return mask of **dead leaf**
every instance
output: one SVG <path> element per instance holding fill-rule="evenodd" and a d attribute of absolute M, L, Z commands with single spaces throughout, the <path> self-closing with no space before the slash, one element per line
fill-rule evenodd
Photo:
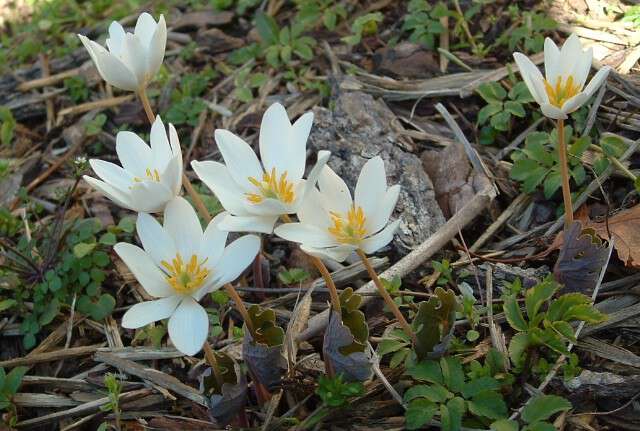
<path fill-rule="evenodd" d="M 439 286 L 435 291 L 435 296 L 426 301 L 421 302 L 415 317 L 412 323 L 417 339 L 417 343 L 415 347 L 416 354 L 420 360 L 425 359 L 433 359 L 441 357 L 447 351 L 453 332 L 456 312 L 459 307 L 454 292 L 450 289 L 445 290 Z"/>
<path fill-rule="evenodd" d="M 224 382 L 221 388 L 213 375 L 211 368 L 207 368 L 199 377 L 200 385 L 200 391 L 204 393 L 206 397 L 209 410 L 209 416 L 222 426 L 225 426 L 229 424 L 240 415 L 243 414 L 247 396 L 247 382 L 238 365 L 234 362 L 232 358 L 221 352 L 215 352 L 216 358 L 220 366 L 222 377 Z"/>
<path fill-rule="evenodd" d="M 619 258 L 627 266 L 636 268 L 640 268 L 640 205 L 637 205 L 627 210 L 622 211 L 612 217 L 608 220 L 609 230 L 613 237 L 614 247 L 616 250 Z M 597 235 L 606 240 L 610 239 L 605 222 L 598 223 L 590 222 L 585 226 L 593 229 Z"/>
<path fill-rule="evenodd" d="M 296 340 L 297 336 L 302 332 L 309 318 L 312 300 L 312 296 L 315 286 L 315 284 L 308 288 L 305 294 L 295 307 L 285 333 L 284 348 L 284 355 L 287 359 L 289 372 L 291 372 L 295 366 L 298 347 Z"/>
<path fill-rule="evenodd" d="M 554 270 L 554 275 L 557 281 L 564 285 L 563 292 L 578 292 L 588 295 L 592 293 L 599 279 L 602 268 L 608 263 L 610 253 L 607 245 L 603 244 L 593 228 L 587 227 L 583 229 L 582 222 L 575 220 L 564 232 L 564 240 Z"/>
<path fill-rule="evenodd" d="M 364 381 L 370 378 L 372 374 L 372 367 L 371 358 L 363 351 L 352 351 L 347 353 L 343 353 L 344 348 L 351 348 L 356 341 L 349 328 L 341 322 L 340 316 L 335 312 L 331 310 L 324 337 L 323 350 L 328 375 L 333 375 L 342 374 L 346 381 Z"/>

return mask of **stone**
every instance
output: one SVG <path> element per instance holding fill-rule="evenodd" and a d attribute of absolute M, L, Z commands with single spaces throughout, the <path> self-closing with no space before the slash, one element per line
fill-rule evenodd
<path fill-rule="evenodd" d="M 406 144 L 400 141 L 397 131 L 402 127 L 396 117 L 383 101 L 377 100 L 370 95 L 360 92 L 344 92 L 335 100 L 335 109 L 331 110 L 321 107 L 314 108 L 315 118 L 308 145 L 315 152 L 328 149 L 332 154 L 328 164 L 339 175 L 343 178 L 353 193 L 361 168 L 369 159 L 379 155 L 384 161 L 389 185 L 401 184 L 400 197 L 392 218 L 401 218 L 402 222 L 393 243 L 397 250 L 404 252 L 409 251 L 424 241 L 445 223 L 445 219 L 436 199 L 432 181 L 424 170 L 420 158 L 414 154 L 403 150 Z"/>

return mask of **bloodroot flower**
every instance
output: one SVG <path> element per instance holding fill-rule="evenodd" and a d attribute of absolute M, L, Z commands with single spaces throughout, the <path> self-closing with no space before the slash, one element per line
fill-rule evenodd
<path fill-rule="evenodd" d="M 275 234 L 287 240 L 300 243 L 302 250 L 317 257 L 326 257 L 342 262 L 354 251 L 361 251 L 367 254 L 373 253 L 390 242 L 399 225 L 400 220 L 387 224 L 399 197 L 400 185 L 387 187 L 386 175 L 383 160 L 379 157 L 374 157 L 363 166 L 355 190 L 355 199 L 353 199 L 344 181 L 328 166 L 324 167 L 318 179 L 319 190 L 315 189 L 308 195 L 297 215 L 300 222 L 282 224 L 275 229 Z"/>
<path fill-rule="evenodd" d="M 259 145 L 262 164 L 252 149 L 245 141 L 228 131 L 219 129 L 215 133 L 215 138 L 226 165 L 215 161 L 193 161 L 191 165 L 198 176 L 215 194 L 225 209 L 230 213 L 221 223 L 221 228 L 230 231 L 246 231 L 271 233 L 278 218 L 284 215 L 297 213 L 307 192 L 314 187 L 320 170 L 326 163 L 330 155 L 329 151 L 319 151 L 317 162 L 306 180 L 303 179 L 306 163 L 306 142 L 309 135 L 313 119 L 313 113 L 305 113 L 292 125 L 283 106 L 276 103 L 268 108 L 263 117 L 260 130 Z"/>
<path fill-rule="evenodd" d="M 138 212 L 156 212 L 163 211 L 167 203 L 180 193 L 182 177 L 182 155 L 177 133 L 174 127 L 170 124 L 168 137 L 163 123 L 158 115 L 152 126 L 150 136 L 151 146 L 147 145 L 142 139 L 132 132 L 126 131 L 119 132 L 116 137 L 116 151 L 122 167 L 110 162 L 92 158 L 89 162 L 92 168 L 100 180 L 84 175 L 84 180 L 107 197 L 120 206 Z"/>
<path fill-rule="evenodd" d="M 209 224 L 204 232 L 195 211 L 185 199 L 177 197 L 167 205 L 164 215 L 164 225 L 160 225 L 152 216 L 142 213 L 138 215 L 136 229 L 144 249 L 128 243 L 118 243 L 113 248 L 128 267 L 148 294 L 159 299 L 136 304 L 124 314 L 121 325 L 126 328 L 139 328 L 156 321 L 168 318 L 168 334 L 175 347 L 186 355 L 193 355 L 200 351 L 207 337 L 209 321 L 206 311 L 198 302 L 203 296 L 234 280 L 251 264 L 260 249 L 260 239 L 254 235 L 243 236 L 226 246 L 227 233 L 219 229 L 220 220 L 224 217 L 224 213 L 218 215 Z"/>
<path fill-rule="evenodd" d="M 89 53 L 101 76 L 108 83 L 123 90 L 140 92 L 145 88 L 158 71 L 164 58 L 167 36 L 166 24 L 162 14 L 157 23 L 149 13 L 142 13 L 138 18 L 135 28 L 134 33 L 125 33 L 121 24 L 115 21 L 109 26 L 109 38 L 105 41 L 108 49 L 82 35 L 78 35 L 83 44 Z"/>
<path fill-rule="evenodd" d="M 541 108 L 542 114 L 553 119 L 566 119 L 569 113 L 573 112 L 586 102 L 604 82 L 610 70 L 609 66 L 604 66 L 599 70 L 586 87 L 584 86 L 591 67 L 593 52 L 591 48 L 584 50 L 577 36 L 572 33 L 560 50 L 550 38 L 546 38 L 544 48 L 545 78 L 532 61 L 522 53 L 517 52 L 513 54 L 523 79 L 532 95 Z"/>

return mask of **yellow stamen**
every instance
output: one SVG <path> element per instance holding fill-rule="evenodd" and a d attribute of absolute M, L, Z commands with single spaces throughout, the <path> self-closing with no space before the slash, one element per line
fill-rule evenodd
<path fill-rule="evenodd" d="M 334 212 L 330 212 L 330 215 L 334 224 L 333 227 L 328 228 L 329 232 L 335 237 L 338 242 L 347 244 L 358 245 L 360 244 L 367 234 L 365 226 L 366 218 L 361 207 L 353 205 L 346 215 L 346 218 L 341 214 Z"/>
<path fill-rule="evenodd" d="M 549 102 L 556 107 L 561 108 L 565 102 L 579 93 L 581 89 L 577 84 L 574 84 L 573 76 L 571 74 L 563 84 L 563 79 L 560 75 L 556 80 L 555 87 L 545 79 L 544 82 L 545 90 L 549 98 Z"/>
<path fill-rule="evenodd" d="M 246 193 L 247 200 L 252 203 L 257 204 L 261 203 L 266 198 L 271 198 L 279 200 L 284 203 L 289 204 L 293 202 L 295 197 L 293 189 L 293 183 L 287 180 L 287 171 L 283 172 L 278 178 L 275 167 L 273 167 L 270 173 L 266 172 L 264 173 L 261 181 L 253 177 L 249 177 L 248 179 L 258 190 L 254 193 Z"/>
<path fill-rule="evenodd" d="M 192 255 L 186 265 L 179 252 L 174 259 L 170 263 L 165 260 L 161 261 L 161 266 L 165 269 L 167 281 L 176 292 L 184 295 L 192 293 L 202 286 L 205 280 L 211 272 L 203 266 L 209 258 L 205 259 L 199 263 L 197 255 Z"/>
<path fill-rule="evenodd" d="M 150 168 L 146 168 L 146 179 L 151 181 L 160 182 L 160 177 L 159 172 L 157 169 L 153 169 L 153 172 Z M 133 178 L 134 182 L 141 182 L 145 180 L 145 178 L 137 177 L 137 176 Z"/>

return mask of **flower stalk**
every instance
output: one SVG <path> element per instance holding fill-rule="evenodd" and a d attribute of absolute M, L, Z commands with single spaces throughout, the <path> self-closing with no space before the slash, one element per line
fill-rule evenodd
<path fill-rule="evenodd" d="M 141 88 L 137 93 L 140 100 L 143 106 L 146 115 L 150 124 L 154 124 L 153 123 L 155 119 L 155 116 L 151 107 L 150 102 L 146 93 L 146 88 Z"/>
<path fill-rule="evenodd" d="M 255 330 L 250 316 L 243 302 L 236 289 L 229 283 L 225 284 L 225 290 L 234 302 L 236 306 L 236 309 L 241 315 L 247 328 L 251 334 L 254 339 L 256 338 Z"/>
<path fill-rule="evenodd" d="M 360 257 L 368 272 L 370 277 L 374 283 L 383 299 L 394 315 L 400 324 L 403 330 L 411 339 L 415 345 L 417 342 L 417 338 L 413 330 L 401 312 L 399 308 L 385 288 L 375 270 L 372 266 L 365 253 L 361 248 L 355 251 Z"/>
<path fill-rule="evenodd" d="M 565 215 L 564 222 L 565 228 L 569 226 L 573 221 L 573 211 L 570 187 L 567 154 L 567 148 L 565 140 L 564 125 L 564 119 L 557 119 L 558 149 L 561 173 L 563 198 L 564 203 Z"/>
<path fill-rule="evenodd" d="M 206 341 L 203 346 L 205 358 L 211 367 L 213 371 L 214 376 L 219 387 L 222 388 L 223 384 L 224 384 L 224 380 L 222 376 L 221 371 L 213 350 L 208 341 Z"/>

